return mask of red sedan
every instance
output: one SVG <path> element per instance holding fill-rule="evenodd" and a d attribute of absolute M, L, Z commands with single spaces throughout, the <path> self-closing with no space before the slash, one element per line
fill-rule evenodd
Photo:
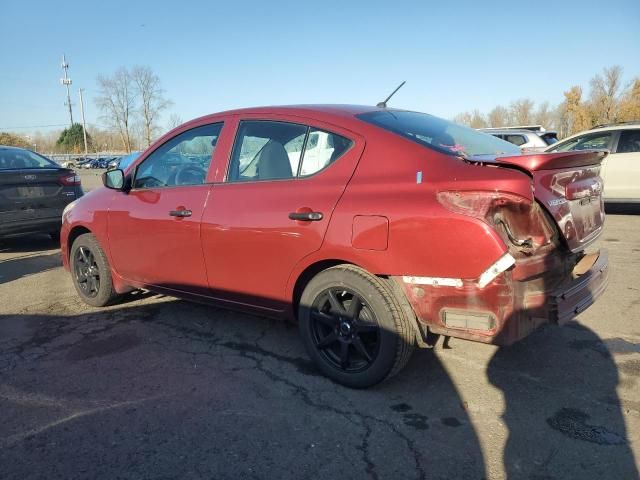
<path fill-rule="evenodd" d="M 401 370 L 415 346 L 428 347 L 440 335 L 502 345 L 514 343 L 545 322 L 563 323 L 590 306 L 606 287 L 608 275 L 606 251 L 585 252 L 601 233 L 604 220 L 600 164 L 606 153 L 597 151 L 521 155 L 517 147 L 491 136 L 426 114 L 385 108 L 354 106 L 296 106 L 239 110 L 210 115 L 188 122 L 162 137 L 125 170 L 111 170 L 103 176 L 105 186 L 82 197 L 64 210 L 61 242 L 64 264 L 70 271 L 79 296 L 90 305 L 102 306 L 115 302 L 120 294 L 139 288 L 298 320 L 304 345 L 320 370 L 336 381 L 352 387 L 367 387 Z"/>

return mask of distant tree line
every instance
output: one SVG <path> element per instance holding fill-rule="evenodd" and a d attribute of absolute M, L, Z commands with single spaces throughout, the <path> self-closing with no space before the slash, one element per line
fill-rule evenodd
<path fill-rule="evenodd" d="M 485 114 L 476 109 L 456 115 L 454 121 L 476 128 L 539 124 L 547 128 L 557 130 L 562 137 L 591 128 L 595 125 L 618 122 L 640 120 L 640 77 L 636 77 L 624 86 L 622 79 L 623 69 L 619 66 L 613 66 L 594 76 L 590 81 L 589 96 L 584 96 L 582 86 L 573 86 L 564 92 L 564 101 L 556 106 L 551 106 L 547 101 L 536 106 L 532 100 L 525 98 L 516 100 L 508 106 L 497 106 Z"/>

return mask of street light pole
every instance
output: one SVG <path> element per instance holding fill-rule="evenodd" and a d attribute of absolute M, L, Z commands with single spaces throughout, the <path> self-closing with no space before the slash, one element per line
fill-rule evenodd
<path fill-rule="evenodd" d="M 88 155 L 88 147 L 87 140 L 86 127 L 84 110 L 83 95 L 82 96 L 83 89 L 81 88 L 79 89 L 80 103 L 82 120 L 83 134 L 84 141 L 85 157 Z"/>

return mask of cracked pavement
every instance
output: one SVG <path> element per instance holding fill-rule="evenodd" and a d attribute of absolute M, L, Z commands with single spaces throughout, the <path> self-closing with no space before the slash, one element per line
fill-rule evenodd
<path fill-rule="evenodd" d="M 502 479 L 637 478 L 640 437 L 640 215 L 610 215 L 600 244 L 610 249 L 612 276 L 608 290 L 598 303 L 566 327 L 547 327 L 512 348 L 502 349 L 452 339 L 450 349 L 418 350 L 405 370 L 391 380 L 369 390 L 348 390 L 322 377 L 305 354 L 295 325 L 146 293 L 131 295 L 125 303 L 104 309 L 89 308 L 78 300 L 68 275 L 61 267 L 56 245 L 43 236 L 12 240 L 0 244 L 0 468 L 2 479 L 141 478 L 297 478 L 412 479 L 421 478 Z"/>

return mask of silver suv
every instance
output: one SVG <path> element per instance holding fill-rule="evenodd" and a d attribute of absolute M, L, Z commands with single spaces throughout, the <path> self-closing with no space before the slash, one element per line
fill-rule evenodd
<path fill-rule="evenodd" d="M 524 152 L 531 152 L 542 151 L 558 141 L 557 134 L 555 131 L 549 131 L 545 129 L 540 125 L 532 125 L 528 126 L 501 127 L 497 128 L 483 128 L 479 130 L 507 141 L 518 146 Z"/>

